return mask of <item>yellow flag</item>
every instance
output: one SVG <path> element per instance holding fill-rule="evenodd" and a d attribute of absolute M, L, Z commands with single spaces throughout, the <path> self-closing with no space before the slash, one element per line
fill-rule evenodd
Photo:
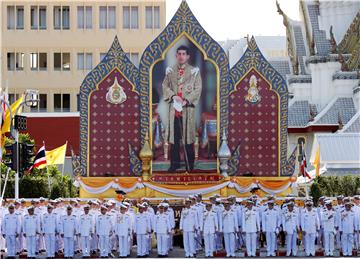
<path fill-rule="evenodd" d="M 53 165 L 64 164 L 65 156 L 66 155 L 67 143 L 57 148 L 50 151 L 46 151 L 46 157 L 47 165 Z"/>
<path fill-rule="evenodd" d="M 314 164 L 316 175 L 316 177 L 320 175 L 320 147 L 319 145 L 315 155 Z"/>
<path fill-rule="evenodd" d="M 2 130 L 1 128 L 1 133 L 4 134 L 8 132 L 10 132 L 10 122 L 11 124 L 10 112 L 8 109 L 6 112 L 5 119 L 3 123 Z M 11 105 L 11 107 L 12 115 L 14 116 L 17 109 L 23 101 L 23 96 L 21 96 L 18 100 Z M 18 113 L 21 113 L 22 111 L 22 107 L 20 107 Z"/>

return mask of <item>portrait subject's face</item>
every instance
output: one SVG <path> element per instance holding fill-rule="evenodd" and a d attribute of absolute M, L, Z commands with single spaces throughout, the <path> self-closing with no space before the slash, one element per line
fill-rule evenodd
<path fill-rule="evenodd" d="M 187 63 L 190 57 L 185 50 L 178 50 L 176 54 L 176 57 L 178 64 L 182 65 L 183 64 Z"/>

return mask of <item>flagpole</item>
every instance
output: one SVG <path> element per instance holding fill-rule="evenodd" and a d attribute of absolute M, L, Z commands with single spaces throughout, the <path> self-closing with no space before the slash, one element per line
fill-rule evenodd
<path fill-rule="evenodd" d="M 65 165 L 66 155 L 67 145 L 68 141 L 66 141 L 65 146 L 66 144 L 65 151 L 64 162 L 62 168 L 62 178 L 64 175 L 64 171 Z"/>

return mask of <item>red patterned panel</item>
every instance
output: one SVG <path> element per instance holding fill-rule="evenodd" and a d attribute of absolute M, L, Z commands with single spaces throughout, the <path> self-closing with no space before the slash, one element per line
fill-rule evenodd
<path fill-rule="evenodd" d="M 89 107 L 90 114 L 89 115 L 89 176 L 131 176 L 130 169 L 128 143 L 129 142 L 134 146 L 137 151 L 139 150 L 140 142 L 139 138 L 140 134 L 140 129 L 139 98 L 136 92 L 132 92 L 132 86 L 127 79 L 123 77 L 121 73 L 117 70 L 113 70 L 99 85 L 98 90 L 93 92 L 90 96 Z M 109 88 L 114 82 L 116 76 L 118 83 L 122 86 L 128 99 L 122 104 L 114 104 L 110 103 L 105 99 Z"/>
<path fill-rule="evenodd" d="M 229 106 L 229 146 L 233 151 L 241 140 L 240 153 L 240 167 L 237 175 L 242 175 L 247 173 L 251 173 L 255 176 L 278 176 L 279 141 L 278 136 L 279 125 L 278 96 L 275 92 L 269 90 L 270 86 L 255 70 L 251 70 L 238 84 L 236 88 L 237 90 L 230 95 Z M 257 82 L 257 87 L 261 98 L 259 102 L 255 103 L 250 103 L 244 99 L 248 94 L 251 75 L 255 75 Z"/>

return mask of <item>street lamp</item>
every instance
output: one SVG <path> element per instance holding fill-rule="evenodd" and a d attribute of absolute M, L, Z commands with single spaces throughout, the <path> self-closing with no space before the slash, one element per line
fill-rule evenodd
<path fill-rule="evenodd" d="M 16 164 L 15 181 L 15 199 L 19 199 L 19 155 L 20 157 L 19 150 L 19 131 L 14 126 L 14 118 L 18 113 L 20 109 L 24 106 L 33 107 L 37 106 L 37 105 L 39 101 L 38 96 L 39 96 L 38 91 L 38 90 L 29 89 L 25 91 L 24 96 L 25 94 L 24 99 L 17 108 L 14 114 L 12 114 L 11 107 L 8 102 L 3 99 L 0 100 L 1 103 L 4 103 L 9 111 L 10 115 L 10 133 L 13 138 L 14 138 L 16 145 L 17 158 L 16 160 L 17 166 Z"/>

